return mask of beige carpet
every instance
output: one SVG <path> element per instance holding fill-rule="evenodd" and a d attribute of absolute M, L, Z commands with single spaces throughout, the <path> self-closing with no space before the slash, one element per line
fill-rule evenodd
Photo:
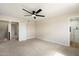
<path fill-rule="evenodd" d="M 52 43 L 45 41 L 37 39 L 30 39 L 25 41 L 19 42 L 15 40 L 8 41 L 4 42 L 1 44 L 0 45 L 0 55 L 3 56 L 71 56 L 69 55 L 74 56 L 78 56 L 79 54 L 79 49 L 75 48 L 66 47 L 64 46 L 53 43 Z"/>

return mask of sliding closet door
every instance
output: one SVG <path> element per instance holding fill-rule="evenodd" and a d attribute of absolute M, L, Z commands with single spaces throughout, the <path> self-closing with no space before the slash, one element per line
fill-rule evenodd
<path fill-rule="evenodd" d="M 8 28 L 8 23 L 6 22 L 0 21 L 0 40 L 4 40 L 6 38 L 7 40 Z"/>

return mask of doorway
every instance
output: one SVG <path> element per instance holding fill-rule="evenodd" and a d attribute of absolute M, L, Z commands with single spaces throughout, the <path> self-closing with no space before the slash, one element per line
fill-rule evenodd
<path fill-rule="evenodd" d="M 19 26 L 18 22 L 15 22 L 3 21 L 0 20 L 0 43 L 1 43 L 11 40 L 19 40 Z"/>
<path fill-rule="evenodd" d="M 8 22 L 6 21 L 0 21 L 0 43 L 3 41 L 8 40 Z"/>
<path fill-rule="evenodd" d="M 18 28 L 19 26 L 18 22 L 11 22 L 11 40 L 18 40 L 19 38 L 19 34 L 18 36 L 19 30 Z"/>
<path fill-rule="evenodd" d="M 70 46 L 75 48 L 79 48 L 79 17 L 74 17 L 76 18 L 70 19 Z"/>

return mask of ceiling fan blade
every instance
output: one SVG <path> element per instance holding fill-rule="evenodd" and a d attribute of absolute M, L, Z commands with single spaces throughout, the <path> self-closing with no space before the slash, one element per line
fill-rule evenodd
<path fill-rule="evenodd" d="M 36 13 L 36 14 L 42 11 L 42 9 L 39 9 Z"/>
<path fill-rule="evenodd" d="M 32 13 L 26 10 L 27 9 L 21 9 L 23 10 L 31 14 L 32 14 Z"/>
<path fill-rule="evenodd" d="M 41 17 L 46 17 L 43 15 L 35 15 Z"/>

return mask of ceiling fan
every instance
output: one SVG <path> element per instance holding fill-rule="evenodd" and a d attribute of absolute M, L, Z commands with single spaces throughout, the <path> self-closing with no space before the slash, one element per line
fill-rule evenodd
<path fill-rule="evenodd" d="M 40 9 L 36 11 L 29 12 L 29 11 L 23 8 L 22 10 L 23 10 L 29 13 L 31 15 L 23 15 L 26 16 L 32 16 L 35 20 L 37 16 L 38 17 L 46 17 L 44 15 L 40 15 L 37 13 L 39 13 L 43 10 L 41 9 Z"/>

